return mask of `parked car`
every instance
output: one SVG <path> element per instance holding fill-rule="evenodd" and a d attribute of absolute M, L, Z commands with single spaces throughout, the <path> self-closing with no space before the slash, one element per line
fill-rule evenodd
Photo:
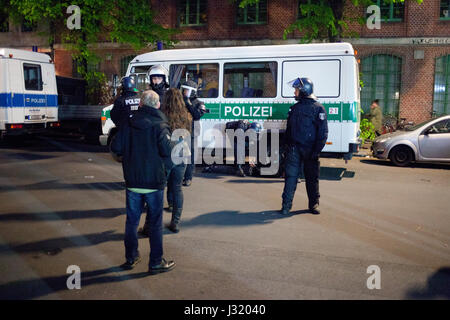
<path fill-rule="evenodd" d="M 380 159 L 390 159 L 396 166 L 407 166 L 413 162 L 450 162 L 450 114 L 439 118 L 432 119 L 417 125 L 411 127 L 407 127 L 404 131 L 398 131 L 391 133 L 382 135 L 376 138 L 371 148 L 373 156 Z"/>

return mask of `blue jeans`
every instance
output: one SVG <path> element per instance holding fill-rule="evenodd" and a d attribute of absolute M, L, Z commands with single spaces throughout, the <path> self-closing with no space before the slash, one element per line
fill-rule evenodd
<path fill-rule="evenodd" d="M 126 211 L 127 215 L 126 220 L 124 245 L 125 243 L 125 255 L 127 261 L 132 261 L 139 256 L 137 231 L 144 202 L 147 202 L 147 215 L 149 223 L 149 228 L 150 232 L 149 236 L 150 244 L 150 257 L 149 266 L 154 266 L 160 264 L 162 259 L 163 254 L 162 233 L 163 200 L 164 192 L 162 189 L 151 193 L 141 194 L 133 192 L 127 189 L 126 192 Z"/>

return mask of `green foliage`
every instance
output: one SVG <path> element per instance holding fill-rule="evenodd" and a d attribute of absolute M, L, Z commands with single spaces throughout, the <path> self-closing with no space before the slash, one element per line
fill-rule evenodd
<path fill-rule="evenodd" d="M 360 130 L 361 132 L 360 137 L 362 141 L 361 143 L 364 144 L 366 140 L 372 140 L 376 137 L 374 125 L 366 118 L 364 118 L 360 117 L 362 118 L 360 122 Z M 365 113 L 364 112 L 361 108 L 361 111 L 360 109 L 361 115 Z"/>
<path fill-rule="evenodd" d="M 167 46 L 173 45 L 172 36 L 179 31 L 173 29 L 165 28 L 154 22 L 154 13 L 151 9 L 149 0 L 136 0 L 132 1 L 120 0 L 72 0 L 68 1 L 60 0 L 9 0 L 8 5 L 9 14 L 17 24 L 22 21 L 33 23 L 46 21 L 50 27 L 47 36 L 52 47 L 56 39 L 61 39 L 62 44 L 70 51 L 77 64 L 78 72 L 88 81 L 88 95 L 91 99 L 96 96 L 106 80 L 105 75 L 95 70 L 89 70 L 89 66 L 98 64 L 100 59 L 96 54 L 97 44 L 101 42 L 113 42 L 131 45 L 134 50 L 139 50 L 161 41 Z M 71 5 L 77 5 L 81 12 L 81 29 L 69 30 L 66 26 L 67 20 L 71 14 L 67 14 L 67 8 Z"/>

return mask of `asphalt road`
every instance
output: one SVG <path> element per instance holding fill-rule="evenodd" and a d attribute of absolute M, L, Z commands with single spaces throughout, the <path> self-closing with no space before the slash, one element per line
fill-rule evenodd
<path fill-rule="evenodd" d="M 192 186 L 184 189 L 185 201 L 180 234 L 164 233 L 164 254 L 167 259 L 174 259 L 178 266 L 171 272 L 154 276 L 147 276 L 149 244 L 147 238 L 139 241 L 142 262 L 132 271 L 124 271 L 117 267 L 124 262 L 123 240 L 125 216 L 125 196 L 121 166 L 112 160 L 106 148 L 66 139 L 50 137 L 31 141 L 21 146 L 0 145 L 0 298 L 19 299 L 321 299 L 450 299 L 450 165 L 423 164 L 408 168 L 397 168 L 389 163 L 368 158 L 355 158 L 346 164 L 343 160 L 321 159 L 321 215 L 306 214 L 307 202 L 304 182 L 298 185 L 292 216 L 279 215 L 283 182 L 280 178 L 238 177 L 224 171 L 203 174 L 198 167 Z M 69 290 L 66 284 L 70 264 L 81 268 L 81 289 Z M 374 265 L 380 268 L 380 289 L 369 289 L 367 268 Z M 164 223 L 170 222 L 170 214 L 165 212 Z"/>

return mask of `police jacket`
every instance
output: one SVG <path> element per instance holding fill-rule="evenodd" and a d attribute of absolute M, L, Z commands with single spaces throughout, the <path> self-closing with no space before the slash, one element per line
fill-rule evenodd
<path fill-rule="evenodd" d="M 193 121 L 201 120 L 199 119 L 206 113 L 206 109 L 203 102 L 198 99 L 198 98 L 194 96 L 193 98 L 188 98 L 184 97 L 185 104 L 188 110 L 191 114 L 193 118 Z"/>
<path fill-rule="evenodd" d="M 288 114 L 286 134 L 286 139 L 288 144 L 296 144 L 304 148 L 312 150 L 312 153 L 318 155 L 325 145 L 328 137 L 327 115 L 324 106 L 313 99 L 307 98 L 302 98 L 299 102 L 291 106 Z"/>
<path fill-rule="evenodd" d="M 120 126 L 121 122 L 129 118 L 131 114 L 139 108 L 139 104 L 140 100 L 138 93 L 132 92 L 125 92 L 115 100 L 114 105 L 110 113 L 111 119 L 118 128 Z"/>
<path fill-rule="evenodd" d="M 123 122 L 111 145 L 111 151 L 117 155 L 122 157 L 122 163 L 125 182 L 127 188 L 139 188 L 163 190 L 166 184 L 166 171 L 170 170 L 173 165 L 170 158 L 173 145 L 170 140 L 170 130 L 166 116 L 158 109 L 147 106 L 141 106 L 139 110 L 132 114 L 129 120 Z"/>
<path fill-rule="evenodd" d="M 161 104 L 163 102 L 163 98 L 165 93 L 168 89 L 168 88 L 165 84 L 161 83 L 162 84 L 156 85 L 151 84 L 150 86 L 152 90 L 156 92 L 159 96 L 159 100 Z"/>

